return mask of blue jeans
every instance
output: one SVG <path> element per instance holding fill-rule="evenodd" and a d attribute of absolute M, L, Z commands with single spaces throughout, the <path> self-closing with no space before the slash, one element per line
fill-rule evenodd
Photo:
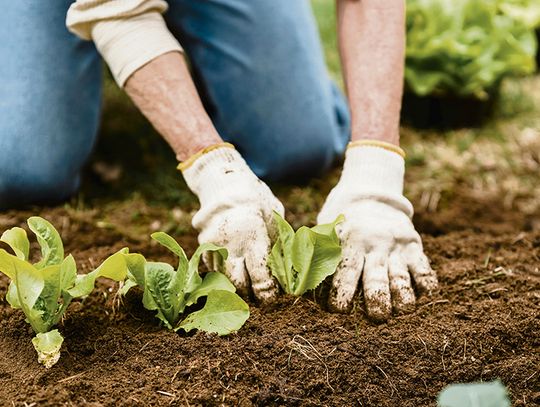
<path fill-rule="evenodd" d="M 169 0 L 170 9 L 165 16 L 170 29 L 182 44 L 191 62 L 195 80 L 208 112 L 223 139 L 232 142 L 242 154 L 256 174 L 265 179 L 278 180 L 317 175 L 328 169 L 335 157 L 343 152 L 349 137 L 349 112 L 344 98 L 330 80 L 326 70 L 314 19 L 307 0 Z M 65 15 L 72 0 L 28 0 L 7 2 L 0 17 L 0 93 L 0 207 L 11 207 L 31 203 L 60 201 L 72 195 L 79 187 L 81 169 L 89 157 L 96 140 L 101 106 L 101 60 L 92 43 L 83 41 L 68 32 L 64 25 Z"/>

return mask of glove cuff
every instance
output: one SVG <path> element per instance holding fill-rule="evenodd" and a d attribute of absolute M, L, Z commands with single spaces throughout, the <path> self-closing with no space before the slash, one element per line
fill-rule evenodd
<path fill-rule="evenodd" d="M 362 197 L 366 199 L 374 199 L 397 207 L 411 217 L 413 213 L 412 205 L 403 195 L 403 189 L 405 169 L 405 162 L 403 157 L 399 152 L 381 147 L 378 143 L 373 145 L 363 142 L 364 143 L 350 145 L 346 152 L 346 156 L 340 182 L 342 186 L 358 197 Z"/>
<path fill-rule="evenodd" d="M 405 158 L 406 154 L 404 150 L 400 147 L 396 145 L 389 143 L 377 140 L 356 140 L 358 141 L 353 141 L 348 144 L 347 149 L 362 146 L 367 146 L 376 147 L 399 154 L 401 157 Z"/>
<path fill-rule="evenodd" d="M 258 180 L 240 154 L 231 143 L 221 143 L 205 148 L 179 165 L 178 167 L 182 172 L 185 180 L 188 186 L 198 197 L 201 203 L 217 200 L 224 195 L 233 195 L 237 192 L 246 188 L 252 180 Z"/>
<path fill-rule="evenodd" d="M 207 147 L 199 151 L 182 162 L 176 168 L 182 172 L 183 172 L 189 168 L 194 164 L 196 160 L 200 158 L 204 155 L 214 150 L 222 148 L 230 148 L 234 150 L 236 148 L 231 143 L 225 142 L 215 144 Z"/>

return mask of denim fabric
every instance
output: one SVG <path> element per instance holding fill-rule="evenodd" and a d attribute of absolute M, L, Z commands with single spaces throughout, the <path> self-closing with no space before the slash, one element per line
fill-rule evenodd
<path fill-rule="evenodd" d="M 307 0 L 169 0 L 170 8 L 165 17 L 172 32 L 178 37 L 190 60 L 196 82 L 208 112 L 222 137 L 236 146 L 256 173 L 265 179 L 280 180 L 316 175 L 328 169 L 335 157 L 343 152 L 349 137 L 349 112 L 344 98 L 328 77 L 313 16 Z M 74 193 L 79 185 L 79 174 L 94 145 L 99 123 L 101 80 L 100 59 L 92 43 L 80 40 L 68 32 L 64 24 L 66 12 L 72 0 L 28 0 L 7 2 L 0 17 L 0 148 L 0 207 L 17 206 L 28 203 L 62 200 Z"/>
<path fill-rule="evenodd" d="M 40 0 L 4 1 L 0 18 L 0 207 L 10 207 L 37 202 L 54 202 L 67 198 L 78 189 L 80 169 L 90 154 L 96 137 L 99 120 L 101 92 L 101 71 L 100 58 L 92 43 L 81 41 L 69 33 L 65 26 L 65 15 L 71 1 L 67 0 L 44 1 Z"/>

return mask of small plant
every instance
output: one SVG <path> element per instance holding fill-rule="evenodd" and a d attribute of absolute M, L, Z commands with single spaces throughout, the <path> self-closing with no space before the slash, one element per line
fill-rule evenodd
<path fill-rule="evenodd" d="M 505 386 L 498 380 L 486 383 L 477 383 L 455 384 L 447 386 L 439 395 L 437 403 L 438 407 L 510 407 L 510 403 Z"/>
<path fill-rule="evenodd" d="M 128 249 L 123 249 L 109 257 L 97 269 L 85 275 L 78 275 L 75 261 L 71 254 L 64 259 L 64 249 L 62 241 L 56 229 L 47 221 L 39 217 L 30 217 L 27 222 L 30 229 L 36 236 L 41 249 L 41 260 L 33 265 L 29 261 L 29 240 L 24 229 L 15 227 L 4 232 L 0 239 L 11 247 L 15 256 L 0 248 L 0 271 L 11 279 L 6 298 L 13 308 L 22 309 L 28 322 L 36 334 L 32 342 L 38 354 L 38 361 L 49 368 L 59 360 L 63 338 L 57 329 L 52 329 L 62 318 L 72 299 L 87 296 L 93 290 L 95 281 L 99 277 L 106 277 L 116 281 L 125 280 L 126 268 L 124 257 Z"/>
<path fill-rule="evenodd" d="M 336 225 L 344 220 L 343 216 L 339 216 L 333 223 L 321 225 L 310 228 L 303 226 L 295 233 L 292 227 L 278 213 L 274 212 L 274 218 L 277 225 L 278 237 L 272 249 L 268 259 L 268 265 L 273 275 L 277 280 L 285 293 L 300 296 L 307 291 L 315 288 L 327 277 L 333 274 L 341 260 L 341 246 L 335 230 Z"/>
<path fill-rule="evenodd" d="M 157 311 L 156 317 L 162 321 L 166 327 L 175 331 L 182 329 L 187 332 L 196 329 L 221 335 L 227 335 L 241 328 L 249 316 L 249 307 L 235 292 L 235 288 L 225 275 L 215 272 L 208 273 L 202 278 L 199 274 L 198 269 L 201 255 L 205 252 L 214 252 L 216 258 L 223 262 L 227 257 L 226 249 L 207 243 L 200 246 L 189 261 L 184 251 L 172 237 L 162 232 L 155 232 L 151 237 L 179 257 L 179 264 L 176 270 L 170 264 L 159 262 L 148 262 L 141 254 L 126 254 L 126 260 L 128 271 L 128 278 L 120 292 L 126 294 L 133 286 L 139 286 L 143 291 L 143 305 L 147 310 Z M 201 297 L 207 297 L 204 307 L 200 310 L 189 314 L 184 320 L 180 321 L 187 307 L 194 305 Z"/>

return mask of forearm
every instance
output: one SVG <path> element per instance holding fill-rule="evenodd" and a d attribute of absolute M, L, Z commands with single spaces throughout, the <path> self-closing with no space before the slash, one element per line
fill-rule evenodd
<path fill-rule="evenodd" d="M 338 33 L 343 69 L 352 118 L 352 140 L 371 139 L 399 145 L 399 125 L 404 69 L 405 31 L 405 0 L 337 0 L 338 8 Z"/>
<path fill-rule="evenodd" d="M 178 52 L 171 52 L 158 57 L 132 74 L 126 82 L 125 89 L 136 105 L 168 143 L 176 154 L 178 160 L 182 161 L 204 148 L 222 141 L 205 110 L 192 80 L 183 56 Z"/>
<path fill-rule="evenodd" d="M 138 107 L 170 145 L 180 160 L 184 160 L 205 147 L 222 141 L 203 107 L 190 75 L 185 61 L 181 53 L 182 49 L 175 38 L 169 31 L 161 14 L 167 9 L 167 2 L 163 0 L 78 0 L 70 5 L 66 21 L 68 29 L 83 39 L 92 39 L 109 66 L 118 85 L 124 88 Z"/>

